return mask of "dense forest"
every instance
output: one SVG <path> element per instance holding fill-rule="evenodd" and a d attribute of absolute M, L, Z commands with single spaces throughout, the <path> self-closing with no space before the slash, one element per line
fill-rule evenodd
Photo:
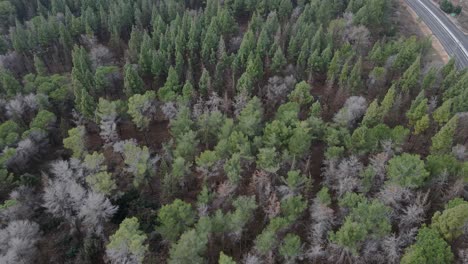
<path fill-rule="evenodd" d="M 468 262 L 468 70 L 457 68 L 454 61 L 438 66 L 427 61 L 431 40 L 401 33 L 396 15 L 399 1 L 379 0 L 0 0 L 0 263 L 104 263 L 123 264 L 156 263 L 182 264 L 365 263 L 439 264 Z"/>

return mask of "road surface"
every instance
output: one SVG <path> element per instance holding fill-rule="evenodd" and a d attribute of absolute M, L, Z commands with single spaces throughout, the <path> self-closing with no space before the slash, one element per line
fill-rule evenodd
<path fill-rule="evenodd" d="M 468 67 L 468 37 L 461 31 L 453 23 L 446 15 L 443 11 L 430 0 L 405 0 L 406 2 L 427 25 L 439 40 L 449 55 L 451 57 L 455 57 L 457 66 L 461 69 Z"/>

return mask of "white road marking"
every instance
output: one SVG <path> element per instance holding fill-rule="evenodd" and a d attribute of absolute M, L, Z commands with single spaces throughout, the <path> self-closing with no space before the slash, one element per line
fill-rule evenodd
<path fill-rule="evenodd" d="M 451 37 L 458 45 L 461 50 L 467 59 L 468 59 L 468 52 L 465 48 L 462 43 L 453 33 L 443 22 L 440 18 L 429 9 L 421 0 L 417 0 L 430 14 L 434 17 L 447 32 Z"/>

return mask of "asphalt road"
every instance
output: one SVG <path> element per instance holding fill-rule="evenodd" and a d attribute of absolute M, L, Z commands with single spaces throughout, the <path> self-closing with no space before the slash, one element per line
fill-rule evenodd
<path fill-rule="evenodd" d="M 443 11 L 430 0 L 405 0 L 406 2 L 428 26 L 444 47 L 447 52 L 451 57 L 455 57 L 457 65 L 460 69 L 468 67 L 468 37 L 453 24 Z"/>

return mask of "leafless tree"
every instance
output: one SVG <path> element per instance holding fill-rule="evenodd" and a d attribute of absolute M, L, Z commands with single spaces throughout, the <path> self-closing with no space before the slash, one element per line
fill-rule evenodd
<path fill-rule="evenodd" d="M 459 249 L 457 253 L 458 258 L 458 262 L 456 262 L 460 264 L 464 264 L 468 263 L 468 249 L 464 248 L 465 249 Z"/>
<path fill-rule="evenodd" d="M 369 239 L 364 242 L 364 243 L 362 247 L 361 260 L 364 263 L 385 263 L 386 257 L 383 253 L 381 249 L 382 248 L 381 244 L 382 244 L 380 240 L 376 239 Z"/>
<path fill-rule="evenodd" d="M 18 95 L 9 101 L 6 106 L 7 116 L 13 119 L 28 123 L 35 115 L 36 110 L 38 109 L 38 103 L 34 94 L 23 95 Z"/>
<path fill-rule="evenodd" d="M 137 264 L 141 263 L 138 260 L 137 256 L 133 254 L 127 246 L 122 245 L 119 249 L 108 249 L 106 250 L 106 254 L 112 264 Z"/>
<path fill-rule="evenodd" d="M 433 113 L 437 108 L 438 104 L 438 97 L 436 96 L 432 96 L 429 101 L 428 106 L 429 113 Z"/>
<path fill-rule="evenodd" d="M 447 184 L 445 188 L 440 188 L 441 198 L 441 202 L 445 203 L 457 197 L 468 197 L 468 194 L 466 190 L 465 191 L 466 184 L 464 180 L 465 179 L 457 179 L 457 180 L 449 184 Z"/>
<path fill-rule="evenodd" d="M 321 260 L 325 258 L 327 253 L 322 245 L 316 244 L 315 246 L 313 243 L 307 251 L 305 255 L 307 259 L 308 259 L 314 263 L 320 263 L 320 259 Z"/>
<path fill-rule="evenodd" d="M 458 144 L 452 148 L 452 152 L 458 160 L 462 161 L 466 161 L 468 157 L 468 153 L 465 146 L 460 144 Z"/>
<path fill-rule="evenodd" d="M 327 206 L 328 205 L 323 204 L 316 198 L 312 204 L 310 208 L 310 214 L 312 223 L 311 224 L 309 232 L 309 238 L 313 246 L 319 245 L 323 245 L 326 241 L 328 232 L 331 230 L 335 221 L 334 210 Z"/>
<path fill-rule="evenodd" d="M 82 223 L 84 227 L 88 234 L 93 234 L 102 235 L 103 231 L 103 226 L 114 214 L 117 210 L 117 207 L 112 205 L 108 198 L 101 194 L 93 192 L 89 192 L 86 198 L 81 206 L 79 210 L 78 216 L 82 219 Z"/>
<path fill-rule="evenodd" d="M 272 192 L 269 197 L 268 201 L 264 207 L 264 210 L 268 218 L 271 219 L 279 215 L 281 209 L 281 205 L 276 193 Z"/>
<path fill-rule="evenodd" d="M 243 38 L 243 36 L 235 36 L 231 38 L 229 42 L 229 49 L 231 52 L 235 52 L 240 48 Z"/>
<path fill-rule="evenodd" d="M 460 113 L 457 113 L 458 119 L 458 125 L 455 133 L 455 137 L 457 142 L 461 142 L 462 144 L 466 145 L 468 141 L 468 112 L 464 112 Z"/>
<path fill-rule="evenodd" d="M 330 243 L 327 248 L 327 252 L 326 254 L 328 257 L 328 261 L 331 263 L 341 264 L 345 264 L 358 263 L 356 258 L 355 258 L 350 250 L 346 248 L 336 244 L 332 243 Z"/>
<path fill-rule="evenodd" d="M 19 142 L 14 156 L 8 160 L 7 165 L 10 168 L 15 168 L 16 171 L 23 171 L 31 162 L 40 158 L 40 154 L 47 151 L 48 141 L 48 137 L 45 132 L 37 131 L 32 131 L 28 137 L 24 139 Z"/>
<path fill-rule="evenodd" d="M 414 198 L 414 193 L 409 189 L 396 184 L 388 184 L 377 194 L 377 198 L 384 204 L 392 208 L 393 212 L 391 215 L 393 220 L 398 217 L 398 213 L 403 209 L 405 205 L 411 202 Z"/>
<path fill-rule="evenodd" d="M 365 26 L 361 25 L 356 26 L 353 22 L 353 13 L 348 12 L 343 15 L 346 23 L 344 32 L 343 36 L 343 40 L 353 45 L 354 48 L 362 55 L 364 55 L 365 51 L 369 49 L 370 45 L 370 32 Z"/>
<path fill-rule="evenodd" d="M 235 98 L 234 99 L 234 115 L 238 118 L 240 114 L 247 104 L 249 100 L 249 99 L 248 95 L 243 92 L 238 94 L 237 94 Z"/>
<path fill-rule="evenodd" d="M 113 55 L 109 48 L 103 45 L 99 44 L 93 43 L 89 53 L 90 61 L 91 59 L 93 69 L 95 69 L 100 66 L 112 65 L 113 61 Z"/>
<path fill-rule="evenodd" d="M 393 235 L 386 237 L 382 242 L 382 247 L 386 256 L 388 263 L 395 264 L 400 260 L 401 254 L 401 249 L 400 245 L 399 240 L 395 235 Z"/>
<path fill-rule="evenodd" d="M 3 55 L 0 55 L 0 68 L 3 68 L 9 70 L 10 72 L 17 73 L 23 72 L 25 69 L 24 60 L 20 54 L 19 54 L 15 51 L 11 51 Z"/>
<path fill-rule="evenodd" d="M 117 130 L 117 123 L 113 120 L 101 120 L 100 125 L 100 135 L 103 140 L 108 144 L 115 142 L 119 140 L 119 136 Z"/>
<path fill-rule="evenodd" d="M 351 192 L 357 190 L 361 187 L 360 176 L 363 169 L 362 163 L 354 156 L 343 159 L 338 163 L 335 161 L 328 161 L 325 163 L 326 167 L 325 167 L 323 175 L 325 179 L 326 184 L 330 186 L 330 188 L 336 191 L 338 196 L 340 197 L 346 193 Z"/>
<path fill-rule="evenodd" d="M 0 263 L 11 264 L 23 264 L 32 263 L 37 252 L 37 242 L 39 241 L 41 234 L 39 225 L 33 222 L 26 220 L 11 221 L 6 228 L 0 230 Z"/>
<path fill-rule="evenodd" d="M 24 186 L 20 186 L 11 192 L 8 199 L 15 201 L 15 204 L 4 209 L 0 211 L 0 219 L 5 222 L 17 220 L 23 220 L 30 219 L 35 212 L 39 205 L 38 197 L 34 194 L 34 190 L 32 188 Z"/>
<path fill-rule="evenodd" d="M 202 115 L 205 113 L 208 113 L 217 111 L 221 111 L 221 107 L 223 104 L 223 99 L 216 94 L 218 93 L 212 92 L 209 97 L 208 100 L 204 100 L 203 97 L 199 97 L 196 104 L 195 103 L 192 110 L 192 114 L 195 119 L 197 119 Z"/>
<path fill-rule="evenodd" d="M 264 262 L 258 256 L 252 253 L 248 253 L 245 257 L 244 255 L 243 262 L 241 263 L 246 264 L 261 264 Z"/>
<path fill-rule="evenodd" d="M 58 179 L 65 181 L 75 181 L 80 183 L 84 183 L 85 178 L 85 174 L 84 167 L 78 159 L 72 158 L 68 161 L 62 160 L 58 160 L 51 163 L 51 167 L 50 172 Z"/>
<path fill-rule="evenodd" d="M 173 102 L 166 102 L 168 103 L 164 103 L 161 107 L 161 109 L 164 115 L 168 120 L 172 120 L 173 119 L 177 116 L 178 112 L 178 110 L 176 104 Z"/>
<path fill-rule="evenodd" d="M 293 90 L 295 86 L 297 81 L 293 75 L 289 75 L 285 77 L 275 76 L 269 78 L 268 83 L 261 91 L 262 95 L 266 97 L 268 102 L 268 105 L 274 108 L 277 104 L 281 104 L 285 102 L 289 93 Z"/>
<path fill-rule="evenodd" d="M 267 205 L 270 198 L 270 196 L 274 190 L 274 188 L 272 185 L 271 178 L 269 174 L 263 171 L 256 171 L 253 175 L 252 186 L 255 191 L 257 196 L 259 200 L 259 204 L 263 206 Z"/>
<path fill-rule="evenodd" d="M 352 127 L 356 125 L 357 121 L 362 118 L 366 111 L 368 106 L 365 98 L 360 96 L 352 96 L 347 99 L 344 105 L 338 113 L 336 113 L 333 119 L 334 122 L 342 126 L 348 127 Z"/>
<path fill-rule="evenodd" d="M 69 180 L 64 181 L 62 180 L 51 180 L 45 188 L 43 197 L 44 203 L 43 205 L 47 210 L 50 213 L 55 217 L 59 218 L 63 218 L 73 225 L 76 225 L 75 221 L 79 210 L 81 207 L 86 196 L 86 192 L 84 188 L 76 182 Z"/>
<path fill-rule="evenodd" d="M 402 231 L 407 230 L 420 225 L 425 219 L 426 213 L 429 207 L 428 198 L 429 193 L 421 194 L 423 193 L 418 193 L 414 202 L 405 208 L 400 216 L 399 225 L 399 230 Z"/>
<path fill-rule="evenodd" d="M 379 190 L 384 183 L 386 174 L 386 165 L 389 159 L 389 155 L 385 152 L 382 152 L 370 157 L 369 164 L 374 173 L 374 176 L 372 182 L 371 190 L 374 191 Z"/>

